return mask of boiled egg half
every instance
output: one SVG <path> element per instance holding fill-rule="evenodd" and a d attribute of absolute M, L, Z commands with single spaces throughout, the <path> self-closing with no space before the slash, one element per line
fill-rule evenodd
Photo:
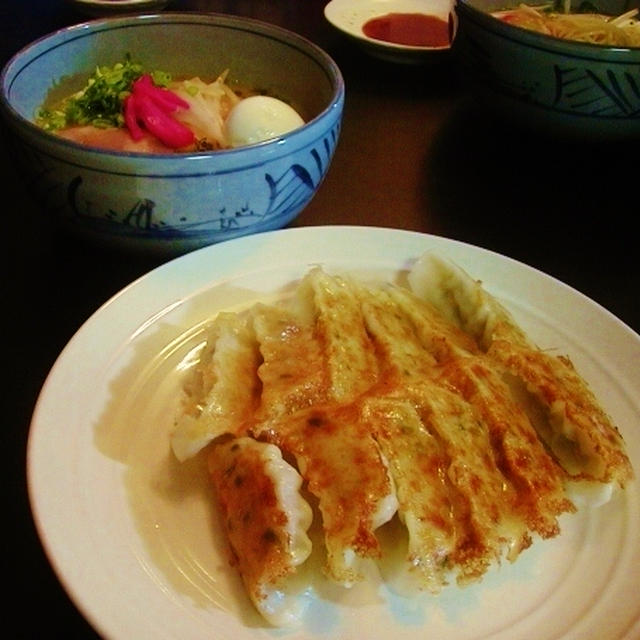
<path fill-rule="evenodd" d="M 303 125 L 304 121 L 297 111 L 286 103 L 273 97 L 260 95 L 248 97 L 237 103 L 230 112 L 226 121 L 227 136 L 229 143 L 232 147 L 244 146 L 275 138 L 293 130 Z"/>

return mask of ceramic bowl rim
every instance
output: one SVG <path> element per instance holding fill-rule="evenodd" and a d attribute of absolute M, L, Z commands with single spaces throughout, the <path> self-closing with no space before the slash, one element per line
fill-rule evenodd
<path fill-rule="evenodd" d="M 255 154 L 267 156 L 278 151 L 284 142 L 295 141 L 343 106 L 345 95 L 345 82 L 339 67 L 329 54 L 320 47 L 303 36 L 274 24 L 248 17 L 212 12 L 163 12 L 159 13 L 107 17 L 85 21 L 52 31 L 32 41 L 13 54 L 0 71 L 0 109 L 13 123 L 45 144 L 89 157 L 128 161 L 176 163 L 202 163 L 207 159 L 238 158 L 244 155 L 250 160 Z M 78 33 L 79 37 L 107 31 L 115 27 L 130 24 L 151 25 L 185 22 L 189 24 L 208 24 L 225 27 L 243 27 L 249 30 L 274 36 L 278 41 L 290 45 L 295 45 L 318 63 L 326 75 L 333 90 L 330 100 L 324 109 L 301 127 L 282 136 L 255 144 L 231 149 L 167 154 L 130 151 L 126 152 L 95 147 L 65 139 L 45 131 L 17 111 L 7 96 L 11 79 L 20 71 L 17 67 L 34 59 L 34 49 L 65 38 L 68 34 Z M 251 164 L 260 162 L 256 157 Z"/>

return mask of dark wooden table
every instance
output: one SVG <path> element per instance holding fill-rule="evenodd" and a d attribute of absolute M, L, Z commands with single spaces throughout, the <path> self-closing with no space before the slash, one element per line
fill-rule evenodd
<path fill-rule="evenodd" d="M 638 214 L 636 143 L 594 144 L 557 140 L 514 128 L 477 108 L 450 60 L 436 67 L 404 66 L 381 62 L 367 56 L 324 21 L 323 0 L 174 0 L 168 10 L 232 12 L 274 22 L 301 33 L 331 53 L 344 74 L 347 92 L 342 135 L 330 172 L 315 198 L 294 225 L 351 224 L 404 228 L 450 237 L 488 248 L 527 263 L 568 283 L 603 305 L 636 331 L 640 331 L 640 275 L 635 218 Z M 25 454 L 29 422 L 39 390 L 57 355 L 83 322 L 122 287 L 161 263 L 161 259 L 125 256 L 90 247 L 52 232 L 43 232 L 27 188 L 13 172 L 12 161 L 3 148 L 0 152 L 4 226 L 3 261 L 4 379 L 3 454 L 8 487 L 4 553 L 9 558 L 7 628 L 9 638 L 90 638 L 96 635 L 75 609 L 59 585 L 41 549 L 30 515 L 25 483 Z M 0 4 L 0 54 L 2 63 L 28 42 L 57 28 L 85 20 L 62 0 L 7 0 Z"/>

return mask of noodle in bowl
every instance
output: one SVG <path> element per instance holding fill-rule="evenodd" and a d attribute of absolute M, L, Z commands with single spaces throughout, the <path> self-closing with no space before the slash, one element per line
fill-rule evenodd
<path fill-rule="evenodd" d="M 598 13 L 571 13 L 570 7 L 562 11 L 555 11 L 548 5 L 535 7 L 524 3 L 513 9 L 494 12 L 494 16 L 509 24 L 561 39 L 583 42 L 607 46 L 628 47 L 640 47 L 640 22 L 637 18 L 639 12 L 637 8 L 613 17 Z"/>
<path fill-rule="evenodd" d="M 524 6 L 520 0 L 458 0 L 456 8 L 460 26 L 454 44 L 454 54 L 477 95 L 490 110 L 535 130 L 582 139 L 616 140 L 640 137 L 640 97 L 636 88 L 640 83 L 640 23 L 636 8 L 618 0 L 599 0 L 589 6 L 589 13 L 578 13 L 578 2 L 558 7 L 534 5 Z"/>

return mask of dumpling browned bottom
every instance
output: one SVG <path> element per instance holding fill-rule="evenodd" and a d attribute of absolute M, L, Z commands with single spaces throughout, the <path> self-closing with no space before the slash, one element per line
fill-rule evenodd
<path fill-rule="evenodd" d="M 185 387 L 184 411 L 178 418 L 171 444 L 180 460 L 206 450 L 213 484 L 236 566 L 257 609 L 273 624 L 288 624 L 296 619 L 287 584 L 312 552 L 307 532 L 312 516 L 321 522 L 326 578 L 348 587 L 366 577 L 368 568 L 384 554 L 376 530 L 396 517 L 406 530 L 405 569 L 422 588 L 436 593 L 452 580 L 462 584 L 480 579 L 490 566 L 504 558 L 512 561 L 538 537 L 549 538 L 559 534 L 558 516 L 575 510 L 566 486 L 582 482 L 622 487 L 634 476 L 621 437 L 585 382 L 566 357 L 549 355 L 532 344 L 505 309 L 461 269 L 434 256 L 423 256 L 409 275 L 409 288 L 386 283 L 373 284 L 312 269 L 289 298 L 272 305 L 258 304 L 244 312 L 221 314 L 214 320 L 201 358 Z"/>

